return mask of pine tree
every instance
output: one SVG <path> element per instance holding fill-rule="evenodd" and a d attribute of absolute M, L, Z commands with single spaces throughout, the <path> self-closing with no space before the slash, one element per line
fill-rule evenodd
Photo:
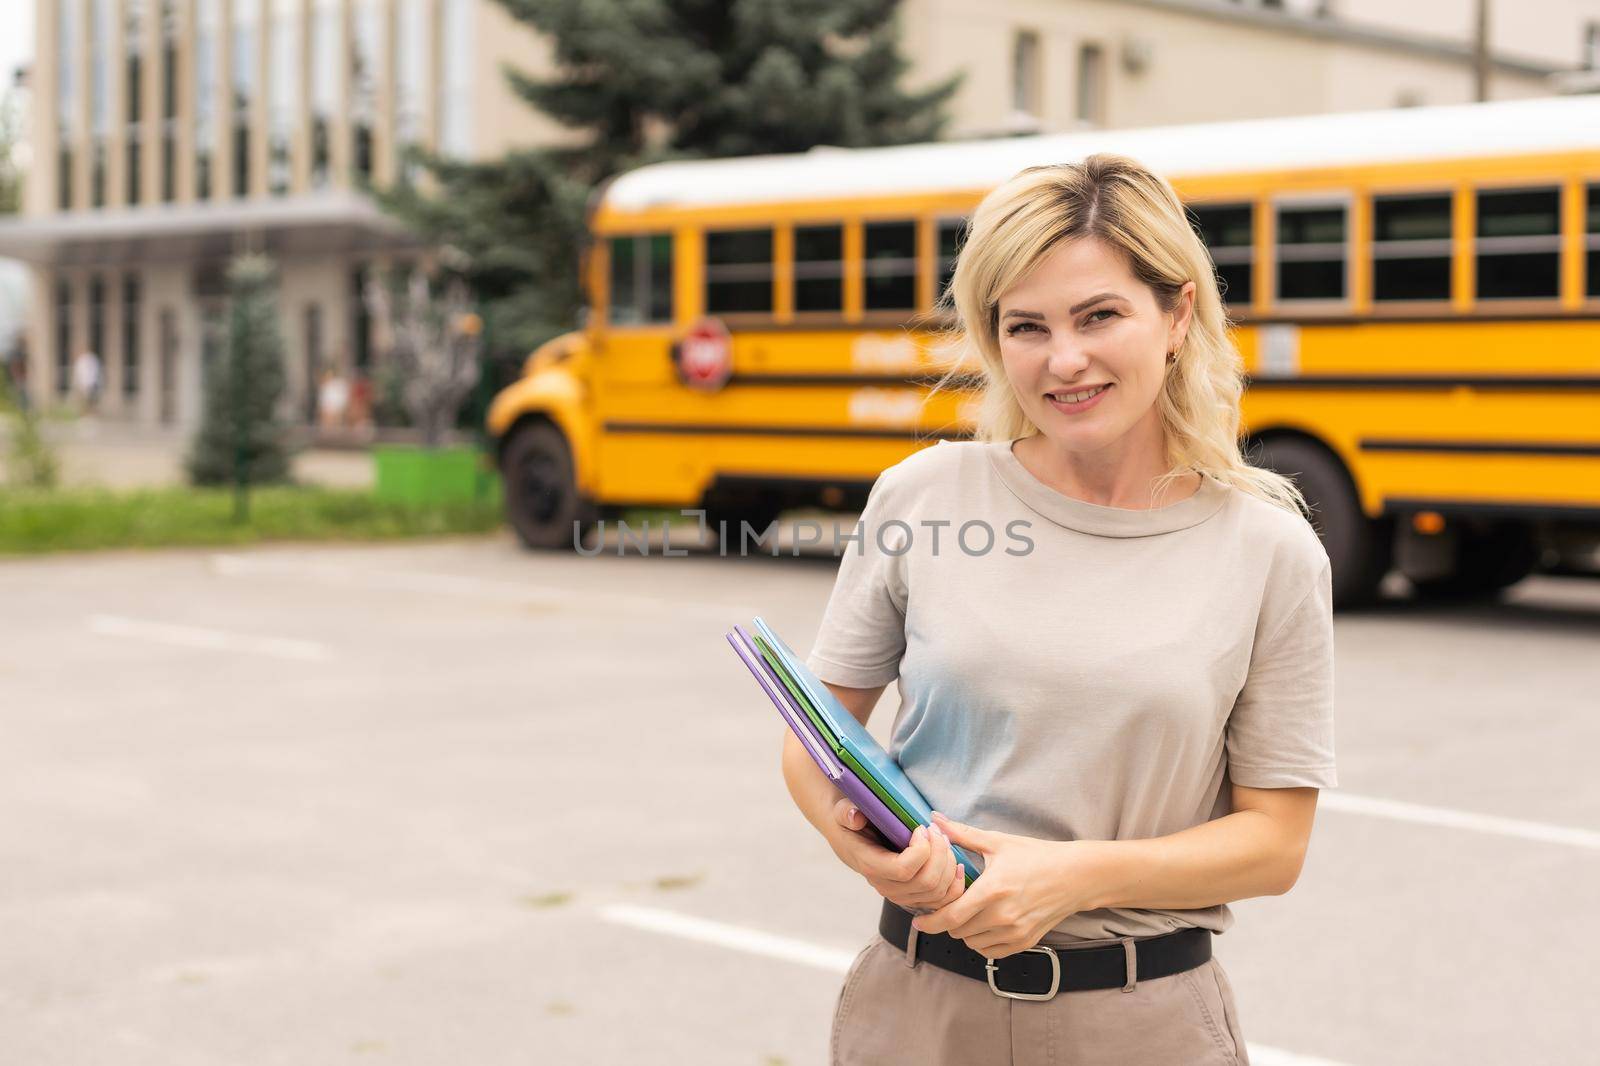
<path fill-rule="evenodd" d="M 248 515 L 248 490 L 252 486 L 289 480 L 289 454 L 283 426 L 276 415 L 286 384 L 275 302 L 275 274 L 271 260 L 258 254 L 237 257 L 228 267 L 229 319 L 227 342 L 222 357 L 205 370 L 202 420 L 187 461 L 190 479 L 198 485 L 234 485 L 236 521 L 243 521 Z"/>
<path fill-rule="evenodd" d="M 849 147 L 900 144 L 938 139 L 948 122 L 943 108 L 960 83 L 960 74 L 932 87 L 908 92 L 899 85 L 910 64 L 899 52 L 898 0 L 498 0 L 510 13 L 552 41 L 558 74 L 542 81 L 510 69 L 506 73 L 520 98 L 585 136 L 573 144 L 520 150 L 481 165 L 423 156 L 438 185 L 432 197 L 406 186 L 381 196 L 385 204 L 428 238 L 464 253 L 464 274 L 482 302 L 495 348 L 522 353 L 577 324 L 579 253 L 585 240 L 584 211 L 590 192 L 605 178 L 646 163 L 670 159 L 803 151 L 821 143 Z"/>

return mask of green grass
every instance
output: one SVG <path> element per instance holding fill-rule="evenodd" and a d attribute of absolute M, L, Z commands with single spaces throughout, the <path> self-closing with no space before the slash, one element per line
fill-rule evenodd
<path fill-rule="evenodd" d="M 363 541 L 492 531 L 502 524 L 501 506 L 494 500 L 464 504 L 423 506 L 380 501 L 367 491 L 303 487 L 264 487 L 251 492 L 249 520 L 239 525 L 233 521 L 233 498 L 231 490 L 178 487 L 119 492 L 101 489 L 36 490 L 0 487 L 0 555 L 124 548 L 237 545 L 279 540 Z"/>

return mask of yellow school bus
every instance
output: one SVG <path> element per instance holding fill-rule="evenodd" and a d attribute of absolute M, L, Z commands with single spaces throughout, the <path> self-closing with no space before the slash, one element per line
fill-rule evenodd
<path fill-rule="evenodd" d="M 1099 150 L 1130 155 L 1172 180 L 1213 258 L 1250 378 L 1243 413 L 1251 460 L 1294 475 L 1314 506 L 1342 606 L 1371 598 L 1385 573 L 1398 567 L 1422 594 L 1491 593 L 1527 575 L 1552 548 L 1592 545 L 1600 535 L 1600 97 L 1589 96 L 867 149 L 818 148 L 807 153 L 652 165 L 619 176 L 597 193 L 591 211 L 592 248 L 585 258 L 586 326 L 539 349 L 489 411 L 512 526 L 531 547 L 572 547 L 578 529 L 625 506 L 705 507 L 711 517 L 764 522 L 787 506 L 856 507 L 881 469 L 939 438 L 969 436 L 976 377 L 928 396 L 942 369 L 930 309 L 950 275 L 967 215 L 985 193 L 1027 166 L 1080 159 Z"/>

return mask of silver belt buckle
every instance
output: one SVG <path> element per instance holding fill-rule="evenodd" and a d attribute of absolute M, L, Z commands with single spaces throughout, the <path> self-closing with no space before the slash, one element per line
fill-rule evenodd
<path fill-rule="evenodd" d="M 1028 952 L 1039 952 L 1049 956 L 1052 966 L 1052 976 L 1049 990 L 1044 993 L 1030 993 L 1007 991 L 997 986 L 995 982 L 997 963 L 992 959 L 986 959 L 986 970 L 989 987 L 997 996 L 1021 1000 L 1043 1001 L 1052 1000 L 1059 990 L 1061 969 L 1059 956 L 1053 948 L 1041 945 L 1025 949 L 1023 953 Z"/>

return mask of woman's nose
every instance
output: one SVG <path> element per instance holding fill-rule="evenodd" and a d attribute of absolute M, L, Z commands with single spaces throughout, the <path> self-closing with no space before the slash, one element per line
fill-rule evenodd
<path fill-rule="evenodd" d="M 1069 380 L 1081 372 L 1090 362 L 1087 351 L 1080 341 L 1069 338 L 1055 341 L 1047 359 L 1047 370 L 1053 375 L 1063 380 Z"/>

